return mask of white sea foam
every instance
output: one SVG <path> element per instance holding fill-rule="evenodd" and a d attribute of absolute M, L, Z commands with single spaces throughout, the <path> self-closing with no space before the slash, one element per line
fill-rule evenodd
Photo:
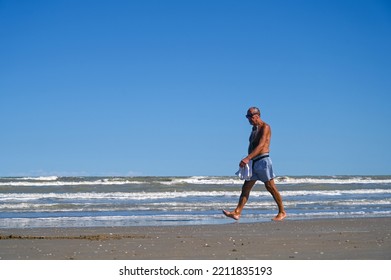
<path fill-rule="evenodd" d="M 237 184 L 241 184 L 244 182 L 243 181 L 235 177 L 231 178 L 232 177 L 214 177 L 196 176 L 192 176 L 194 177 L 182 178 L 173 178 L 172 180 L 168 181 L 163 181 L 157 182 L 164 185 L 179 185 L 183 184 L 202 185 L 224 185 Z"/>
<path fill-rule="evenodd" d="M 294 177 L 283 176 L 274 178 L 276 183 L 285 184 L 391 184 L 391 178 L 378 178 L 358 176 L 352 177 L 343 176 L 339 177 L 305 177 Z M 244 181 L 236 177 L 224 177 L 192 176 L 194 177 L 180 178 L 175 178 L 170 181 L 160 182 L 159 183 L 167 185 L 188 184 L 203 185 L 207 184 L 212 185 L 219 185 L 242 184 Z"/>
<path fill-rule="evenodd" d="M 4 202 L 13 200 L 17 201 L 19 200 L 23 201 L 49 199 L 83 200 L 94 200 L 98 199 L 115 200 L 157 200 L 175 198 L 204 197 L 237 197 L 239 192 L 223 191 L 189 191 L 177 192 L 173 192 L 106 192 L 108 193 L 90 192 L 62 193 L 10 193 L 0 197 L 0 201 Z M 337 196 L 350 195 L 391 194 L 391 189 L 358 189 L 356 190 L 333 190 L 315 191 L 309 190 L 287 191 L 280 191 L 281 195 L 285 197 L 312 196 Z M 251 197 L 271 196 L 267 191 L 253 191 Z"/>
<path fill-rule="evenodd" d="M 27 210 L 30 212 L 46 212 L 59 211 L 63 212 L 80 211 L 126 211 L 130 212 L 137 211 L 203 211 L 207 209 L 225 209 L 230 202 L 213 201 L 191 202 L 168 202 L 156 203 L 152 202 L 140 203 L 126 203 L 116 204 L 100 203 L 96 201 L 88 203 L 70 203 L 66 204 L 48 203 L 43 204 L 39 203 L 31 202 L 0 204 L 0 211 L 23 211 Z M 379 206 L 391 205 L 391 200 L 383 199 L 380 200 L 376 199 L 373 200 L 365 199 L 356 200 L 348 199 L 346 200 L 305 201 L 288 200 L 284 202 L 285 207 L 292 209 L 296 208 L 311 210 L 318 208 L 345 206 L 369 207 L 373 208 Z M 256 200 L 246 205 L 246 209 L 261 209 L 274 208 L 275 204 L 273 200 L 256 201 Z"/>
<path fill-rule="evenodd" d="M 146 183 L 141 181 L 121 180 L 117 180 L 117 181 L 105 179 L 100 179 L 102 180 L 88 181 L 65 181 L 47 180 L 47 182 L 41 182 L 43 181 L 37 182 L 16 181 L 6 182 L 0 182 L 0 186 L 30 186 L 34 187 L 47 186 L 81 186 L 104 185 L 115 185 L 138 184 L 144 184 Z"/>
<path fill-rule="evenodd" d="M 137 192 L 133 193 L 129 192 L 118 192 L 98 193 L 88 192 L 66 193 L 11 193 L 4 196 L 0 197 L 0 201 L 15 200 L 23 200 L 54 199 L 81 200 L 102 199 L 129 199 L 136 200 L 159 199 L 175 198 L 194 197 L 200 196 L 204 197 L 208 197 L 227 196 L 238 195 L 231 192 L 219 191 L 204 192 L 194 191 L 190 191 L 188 192 Z"/>
<path fill-rule="evenodd" d="M 60 177 L 56 176 L 40 176 L 38 177 L 23 177 L 18 179 L 23 180 L 28 180 L 45 181 L 55 181 Z"/>
<path fill-rule="evenodd" d="M 278 177 L 275 179 L 276 183 L 287 184 L 391 184 L 391 179 L 387 178 L 385 179 L 366 177 L 356 176 L 358 177 L 329 177 L 325 178 L 311 177 L 289 177 L 286 176 L 282 177 Z"/>
<path fill-rule="evenodd" d="M 163 177 L 159 178 L 155 177 L 147 177 L 143 179 L 127 178 L 97 178 L 94 180 L 88 179 L 81 177 L 72 179 L 65 177 L 49 176 L 47 177 L 31 177 L 15 178 L 8 180 L 4 178 L 0 182 L 0 186 L 30 186 L 35 187 L 44 186 L 84 186 L 93 185 L 97 186 L 102 185 L 143 185 L 165 185 L 169 186 L 184 185 L 240 185 L 244 182 L 238 178 L 233 176 L 229 177 L 198 176 L 188 177 Z M 343 184 L 391 184 L 391 177 L 364 177 L 360 176 L 350 177 L 345 176 L 339 177 L 284 177 L 275 177 L 276 184 L 291 185 L 302 184 L 306 185 Z"/>

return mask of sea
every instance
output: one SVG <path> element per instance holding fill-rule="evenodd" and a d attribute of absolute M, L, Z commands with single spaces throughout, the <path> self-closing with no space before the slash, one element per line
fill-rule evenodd
<path fill-rule="evenodd" d="M 153 226 L 224 224 L 236 222 L 222 215 L 222 209 L 233 210 L 237 204 L 243 182 L 239 178 L 232 176 L 149 177 L 70 177 L 49 176 L 45 177 L 0 177 L 0 228 L 76 227 Z M 276 184 L 282 196 L 289 220 L 338 218 L 391 217 L 391 176 L 282 176 L 275 179 Z M 259 182 L 255 185 L 239 222 L 253 223 L 270 221 L 277 213 L 277 207 L 271 196 L 265 189 L 263 183 Z"/>

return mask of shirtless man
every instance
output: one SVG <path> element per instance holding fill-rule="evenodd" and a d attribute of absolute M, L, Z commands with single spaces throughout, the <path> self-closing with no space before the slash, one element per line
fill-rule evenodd
<path fill-rule="evenodd" d="M 247 112 L 246 118 L 253 127 L 249 142 L 248 155 L 240 161 L 239 167 L 243 167 L 252 160 L 253 162 L 252 177 L 244 182 L 238 204 L 235 210 L 231 212 L 223 210 L 223 214 L 238 221 L 242 211 L 249 197 L 250 192 L 257 180 L 261 180 L 265 185 L 266 189 L 270 192 L 278 207 L 278 214 L 271 220 L 278 221 L 283 220 L 286 216 L 281 196 L 276 187 L 274 181 L 275 176 L 273 172 L 271 160 L 269 156 L 269 149 L 271 137 L 271 131 L 270 126 L 261 119 L 260 114 L 261 114 L 259 109 L 255 107 L 251 107 Z"/>

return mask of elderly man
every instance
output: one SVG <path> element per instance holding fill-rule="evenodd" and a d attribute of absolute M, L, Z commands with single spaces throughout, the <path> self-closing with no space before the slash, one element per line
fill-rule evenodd
<path fill-rule="evenodd" d="M 265 185 L 266 189 L 270 192 L 278 207 L 278 214 L 271 220 L 278 221 L 283 220 L 286 216 L 281 196 L 275 185 L 274 180 L 275 176 L 273 172 L 271 159 L 269 156 L 269 150 L 271 138 L 271 127 L 261 119 L 261 114 L 259 109 L 255 107 L 251 107 L 247 112 L 246 118 L 250 121 L 248 122 L 253 126 L 249 141 L 248 155 L 240 161 L 239 166 L 242 168 L 252 160 L 253 165 L 252 168 L 252 177 L 244 182 L 238 204 L 235 210 L 231 212 L 223 210 L 223 214 L 238 221 L 242 211 L 249 197 L 250 192 L 252 188 L 258 180 L 262 181 Z"/>

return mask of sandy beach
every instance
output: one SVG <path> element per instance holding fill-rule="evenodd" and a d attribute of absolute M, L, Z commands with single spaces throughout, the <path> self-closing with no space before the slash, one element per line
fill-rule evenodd
<path fill-rule="evenodd" d="M 0 260 L 125 260 L 130 259 L 145 260 L 152 259 L 171 260 L 175 259 L 192 260 L 212 259 L 217 260 L 243 260 L 247 259 L 284 260 L 294 259 L 303 260 L 391 260 L 391 218 L 360 218 L 353 219 L 286 220 L 282 222 L 246 223 L 235 222 L 221 225 L 140 227 L 58 228 L 6 229 L 0 229 Z"/>

